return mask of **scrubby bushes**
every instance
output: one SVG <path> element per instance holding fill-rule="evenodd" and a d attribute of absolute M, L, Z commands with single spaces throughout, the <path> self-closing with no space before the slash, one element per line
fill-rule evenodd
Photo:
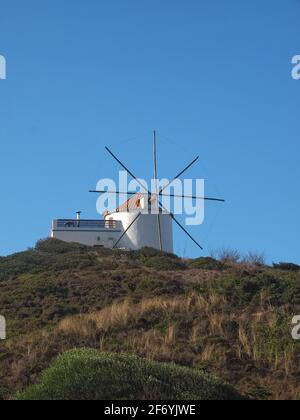
<path fill-rule="evenodd" d="M 23 400 L 135 400 L 143 399 L 176 400 L 237 400 L 242 398 L 232 387 L 226 385 L 202 372 L 170 364 L 162 364 L 131 356 L 102 353 L 89 349 L 80 349 L 63 354 L 45 371 L 39 384 L 30 388 L 23 393 L 17 395 L 16 399 Z"/>
<path fill-rule="evenodd" d="M 189 266 L 193 268 L 208 270 L 214 270 L 221 271 L 225 269 L 226 268 L 226 264 L 213 258 L 209 257 L 203 257 L 190 261 Z"/>
<path fill-rule="evenodd" d="M 36 243 L 35 250 L 43 252 L 59 254 L 60 253 L 65 253 L 79 251 L 83 251 L 88 249 L 88 247 L 80 244 L 64 242 L 56 239 L 51 239 L 50 238 L 46 239 L 40 240 Z"/>
<path fill-rule="evenodd" d="M 184 287 L 181 281 L 177 279 L 154 279 L 150 277 L 146 277 L 140 281 L 135 291 L 137 296 L 161 296 L 166 295 L 171 296 L 178 295 L 184 292 Z"/>
<path fill-rule="evenodd" d="M 281 263 L 283 262 L 276 264 L 274 262 L 273 267 L 280 270 L 289 271 L 300 271 L 300 266 L 292 263 Z"/>
<path fill-rule="evenodd" d="M 237 250 L 233 250 L 228 248 L 225 248 L 218 251 L 218 259 L 222 261 L 222 262 L 231 263 L 237 263 L 239 262 L 241 258 L 241 254 Z"/>
<path fill-rule="evenodd" d="M 248 275 L 237 273 L 229 273 L 225 272 L 222 276 L 208 283 L 197 284 L 193 285 L 193 289 L 199 293 L 205 296 L 213 292 L 225 296 L 233 307 L 245 307 L 249 305 L 300 305 L 300 278 L 298 273 L 285 273 L 284 277 L 278 272 L 269 269 L 263 272 Z"/>
<path fill-rule="evenodd" d="M 264 253 L 261 253 L 249 251 L 245 256 L 244 256 L 242 261 L 249 264 L 259 266 L 264 266 L 266 262 L 266 257 Z"/>
<path fill-rule="evenodd" d="M 256 266 L 264 266 L 266 263 L 266 257 L 264 253 L 255 252 L 251 251 L 243 255 L 237 250 L 232 249 L 228 248 L 224 248 L 220 250 L 211 254 L 216 259 L 224 263 L 234 265 L 241 263 L 244 263 Z"/>
<path fill-rule="evenodd" d="M 130 257 L 134 260 L 142 264 L 146 267 L 152 268 L 157 270 L 168 271 L 182 270 L 186 268 L 186 266 L 176 255 L 164 252 L 159 251 L 152 248 L 144 248 L 138 251 L 134 251 L 130 253 Z"/>
<path fill-rule="evenodd" d="M 178 257 L 174 254 L 169 253 L 154 249 L 155 248 L 145 247 L 137 251 L 132 251 L 131 253 L 132 257 L 137 258 L 143 260 L 149 258 L 164 256 L 171 259 L 178 259 Z"/>
<path fill-rule="evenodd" d="M 87 252 L 88 248 L 84 246 L 76 244 L 71 244 L 53 239 L 38 241 L 35 249 L 31 249 L 27 251 L 19 253 L 6 257 L 0 258 L 0 282 L 13 278 L 24 273 L 38 274 L 47 271 L 60 271 L 77 268 L 83 261 L 87 261 L 91 264 L 92 259 L 88 256 Z"/>

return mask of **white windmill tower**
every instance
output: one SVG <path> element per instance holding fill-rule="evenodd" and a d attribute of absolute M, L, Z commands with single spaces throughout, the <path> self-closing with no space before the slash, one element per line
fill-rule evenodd
<path fill-rule="evenodd" d="M 132 192 L 120 192 L 92 190 L 91 193 L 109 194 L 107 193 L 133 196 L 117 209 L 104 215 L 107 226 L 116 222 L 121 224 L 123 228 L 122 233 L 112 247 L 136 250 L 145 247 L 151 247 L 163 251 L 173 253 L 173 222 L 175 222 L 188 237 L 202 250 L 202 246 L 197 242 L 175 217 L 175 216 L 164 207 L 161 202 L 161 198 L 165 196 L 177 198 L 197 199 L 224 202 L 225 200 L 214 198 L 168 194 L 163 193 L 173 182 L 179 178 L 192 166 L 199 160 L 198 156 L 166 185 L 162 188 L 158 189 L 157 159 L 156 132 L 154 132 L 154 178 L 156 186 L 156 191 L 152 192 L 148 191 L 140 181 L 122 162 L 107 146 L 107 151 L 118 163 L 140 186 L 144 192 L 140 193 Z"/>

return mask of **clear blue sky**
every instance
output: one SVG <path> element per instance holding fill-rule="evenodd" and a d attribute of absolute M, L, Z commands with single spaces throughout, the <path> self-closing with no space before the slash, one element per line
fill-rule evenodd
<path fill-rule="evenodd" d="M 300 0 L 255 0 L 244 2 L 237 0 L 101 0 L 28 1 L 2 0 L 0 20 L 0 54 L 7 58 L 7 81 L 0 81 L 0 164 L 1 188 L 0 255 L 5 255 L 34 245 L 35 241 L 48 235 L 52 217 L 71 217 L 80 208 L 86 217 L 96 218 L 95 197 L 87 192 L 101 177 L 117 175 L 117 167 L 104 152 L 104 145 L 110 145 L 138 175 L 146 177 L 151 175 L 151 133 L 154 128 L 158 129 L 160 151 L 159 170 L 161 176 L 170 177 L 198 153 L 201 158 L 199 165 L 190 172 L 191 177 L 205 177 L 208 194 L 226 197 L 226 205 L 210 204 L 206 206 L 206 224 L 191 231 L 204 246 L 206 252 L 224 247 L 265 252 L 270 261 L 288 260 L 299 263 L 300 211 L 299 185 L 300 175 L 300 120 L 299 116 L 300 82 L 291 78 L 291 58 L 300 52 Z M 176 250 L 179 254 L 198 256 L 198 251 L 190 241 L 175 228 Z"/>

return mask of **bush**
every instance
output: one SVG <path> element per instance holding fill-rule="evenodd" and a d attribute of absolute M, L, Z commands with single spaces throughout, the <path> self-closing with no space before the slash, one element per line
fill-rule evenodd
<path fill-rule="evenodd" d="M 133 254 L 138 258 L 140 259 L 158 257 L 163 257 L 161 256 L 167 257 L 173 259 L 178 259 L 178 257 L 174 254 L 169 253 L 152 248 L 148 247 L 145 247 L 137 251 L 133 251 L 132 254 Z"/>
<path fill-rule="evenodd" d="M 48 271 L 61 271 L 71 269 L 76 269 L 83 260 L 87 263 L 92 263 L 92 257 L 89 256 L 87 252 L 89 248 L 79 244 L 66 243 L 55 239 L 46 239 L 38 242 L 35 249 L 31 249 L 27 251 L 14 254 L 0 259 L 0 281 L 6 281 L 22 274 L 36 274 Z"/>
<path fill-rule="evenodd" d="M 86 250 L 89 248 L 87 246 L 75 243 L 69 243 L 61 241 L 56 239 L 49 238 L 47 239 L 39 240 L 36 244 L 35 248 L 37 251 L 49 253 L 54 254 L 52 253 L 57 254 L 82 251 Z"/>
<path fill-rule="evenodd" d="M 72 350 L 62 355 L 45 371 L 39 384 L 31 387 L 24 392 L 17 395 L 15 399 L 20 400 L 139 400 L 143 399 L 174 400 L 238 400 L 243 398 L 234 389 L 201 371 L 177 366 L 173 364 L 163 364 L 131 356 L 102 353 L 88 349 Z"/>
<path fill-rule="evenodd" d="M 300 266 L 292 263 L 282 263 L 282 262 L 278 264 L 273 263 L 273 266 L 274 268 L 286 271 L 300 271 Z"/>
<path fill-rule="evenodd" d="M 146 277 L 141 280 L 136 289 L 136 295 L 140 295 L 144 297 L 146 296 L 148 297 L 161 296 L 165 295 L 170 296 L 178 295 L 184 293 L 185 288 L 181 281 L 175 278 L 171 279 L 162 279 L 156 278 Z"/>
<path fill-rule="evenodd" d="M 224 248 L 218 252 L 218 257 L 221 261 L 226 262 L 233 263 L 237 263 L 240 261 L 241 257 L 240 253 L 236 250 L 226 249 Z"/>
<path fill-rule="evenodd" d="M 163 256 L 157 256 L 145 261 L 144 265 L 147 267 L 155 269 L 159 271 L 170 271 L 183 270 L 186 268 L 185 264 L 178 260 L 171 258 Z"/>
<path fill-rule="evenodd" d="M 259 385 L 254 385 L 248 390 L 247 394 L 250 398 L 251 397 L 256 400 L 266 400 L 272 395 L 269 390 Z"/>
<path fill-rule="evenodd" d="M 212 291 L 214 291 L 221 295 L 225 296 L 229 303 L 235 307 L 246 307 L 251 304 L 261 305 L 262 303 L 266 304 L 279 306 L 288 304 L 293 305 L 300 305 L 300 290 L 299 275 L 295 273 L 286 273 L 278 275 L 273 269 L 253 276 L 247 276 L 249 277 L 226 275 L 212 282 L 207 286 L 201 285 L 193 289 L 202 294 L 207 294 Z"/>
<path fill-rule="evenodd" d="M 146 247 L 138 251 L 134 251 L 130 253 L 130 257 L 134 260 L 138 261 L 144 266 L 158 270 L 163 271 L 169 271 L 182 270 L 186 268 L 186 266 L 176 255 L 164 252 L 151 248 Z"/>
<path fill-rule="evenodd" d="M 218 291 L 222 296 L 223 294 L 232 305 L 238 307 L 244 307 L 248 305 L 252 302 L 255 297 L 258 298 L 259 294 L 263 287 L 263 284 L 257 278 L 251 279 L 246 279 L 239 277 L 224 277 L 216 282 L 213 288 Z"/>
<path fill-rule="evenodd" d="M 264 266 L 266 262 L 266 259 L 265 254 L 261 253 L 257 253 L 253 252 L 250 251 L 243 259 L 243 261 L 249 264 L 259 266 Z"/>
<path fill-rule="evenodd" d="M 210 257 L 202 257 L 191 261 L 189 265 L 191 266 L 189 267 L 207 270 L 215 270 L 220 271 L 226 269 L 226 265 L 222 262 Z"/>

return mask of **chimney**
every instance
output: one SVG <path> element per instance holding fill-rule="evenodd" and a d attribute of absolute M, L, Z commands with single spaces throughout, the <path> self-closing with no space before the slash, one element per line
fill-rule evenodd
<path fill-rule="evenodd" d="M 79 212 L 76 212 L 77 218 L 77 227 L 80 227 L 80 223 L 81 217 L 82 212 L 81 211 L 77 211 Z"/>

